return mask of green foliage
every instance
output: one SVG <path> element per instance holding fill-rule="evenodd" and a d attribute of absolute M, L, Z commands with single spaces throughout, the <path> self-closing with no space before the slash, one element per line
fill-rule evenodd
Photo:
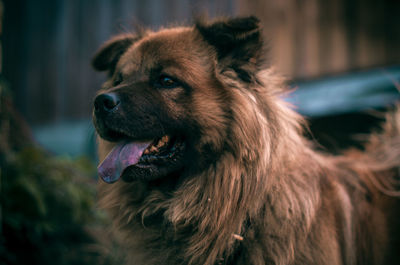
<path fill-rule="evenodd" d="M 73 160 L 67 157 L 54 157 L 35 145 L 30 128 L 21 116 L 15 109 L 12 102 L 12 92 L 0 74 L 0 248 L 0 264 L 15 265 L 19 264 L 62 265 L 99 265 L 122 264 L 122 257 L 119 247 L 108 229 L 109 224 L 104 213 L 100 212 L 96 206 L 96 170 L 90 159 L 82 158 Z"/>
<path fill-rule="evenodd" d="M 0 240 L 0 263 L 14 264 L 108 264 L 108 258 L 104 256 L 91 228 L 103 226 L 105 221 L 95 209 L 95 180 L 94 176 L 95 168 L 89 160 L 83 158 L 74 161 L 70 159 L 53 157 L 45 153 L 40 148 L 30 147 L 16 153 L 9 153 L 0 158 L 1 170 L 2 242 Z"/>

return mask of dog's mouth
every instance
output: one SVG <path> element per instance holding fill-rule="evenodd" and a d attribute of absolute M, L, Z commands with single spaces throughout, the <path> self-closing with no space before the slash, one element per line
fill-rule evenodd
<path fill-rule="evenodd" d="M 119 142 L 111 151 L 98 167 L 99 176 L 107 183 L 114 183 L 121 177 L 126 181 L 131 181 L 137 179 L 153 179 L 161 176 L 177 168 L 180 163 L 185 145 L 182 139 L 183 138 L 166 135 L 165 136 L 149 141 L 127 141 Z"/>

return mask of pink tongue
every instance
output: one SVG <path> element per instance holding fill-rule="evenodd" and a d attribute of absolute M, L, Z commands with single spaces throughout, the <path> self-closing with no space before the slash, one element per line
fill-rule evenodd
<path fill-rule="evenodd" d="M 124 171 L 127 167 L 132 165 L 137 164 L 143 152 L 152 142 L 130 142 L 128 143 L 121 143 L 114 147 L 112 150 L 98 167 L 98 174 L 104 181 L 108 183 L 112 183 L 118 180 Z"/>

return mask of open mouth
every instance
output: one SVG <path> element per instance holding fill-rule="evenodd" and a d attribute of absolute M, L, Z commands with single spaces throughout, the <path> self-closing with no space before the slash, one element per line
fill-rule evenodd
<path fill-rule="evenodd" d="M 184 143 L 181 138 L 165 135 L 165 136 L 149 141 L 124 141 L 117 144 L 100 164 L 98 167 L 99 176 L 107 183 L 113 183 L 123 176 L 127 168 L 135 168 L 129 171 L 130 175 L 135 175 L 135 170 L 138 175 L 146 175 L 149 177 L 160 174 L 171 169 L 176 165 L 182 154 L 184 149 Z M 129 180 L 135 179 L 131 177 Z"/>
<path fill-rule="evenodd" d="M 143 164 L 156 163 L 162 162 L 162 160 L 167 160 L 172 158 L 175 152 L 177 147 L 181 146 L 182 143 L 177 140 L 177 138 L 172 138 L 166 135 L 161 138 L 155 140 L 144 150 L 142 155 L 140 158 L 139 163 Z"/>

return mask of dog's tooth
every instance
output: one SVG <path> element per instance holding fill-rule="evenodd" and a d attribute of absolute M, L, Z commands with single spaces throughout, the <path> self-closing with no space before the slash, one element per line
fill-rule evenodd
<path fill-rule="evenodd" d="M 151 146 L 150 149 L 151 152 L 157 151 L 157 148 L 155 146 Z"/>
<path fill-rule="evenodd" d="M 163 136 L 158 142 L 156 146 L 159 148 L 160 147 L 164 146 L 168 141 L 168 136 Z"/>
<path fill-rule="evenodd" d="M 166 135 L 162 137 L 161 141 L 165 143 L 167 143 L 169 139 L 170 138 Z"/>
<path fill-rule="evenodd" d="M 157 144 L 157 145 L 155 146 L 160 147 L 164 145 L 164 143 L 161 139 Z"/>

